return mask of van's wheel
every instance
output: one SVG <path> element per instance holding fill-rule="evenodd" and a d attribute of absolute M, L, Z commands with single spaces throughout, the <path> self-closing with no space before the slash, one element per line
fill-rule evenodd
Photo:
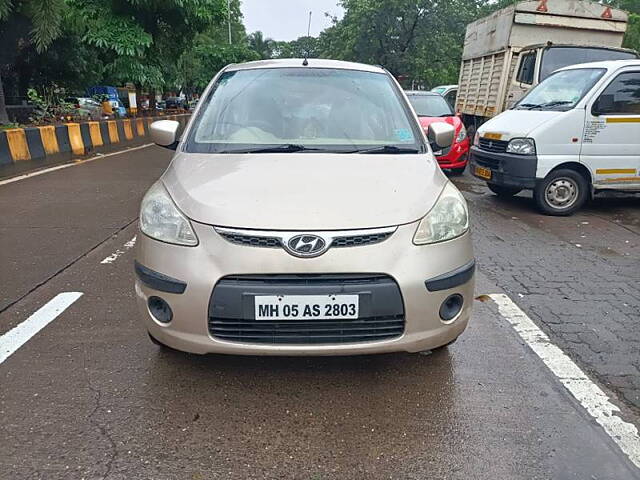
<path fill-rule="evenodd" d="M 505 186 L 489 183 L 487 183 L 487 187 L 496 195 L 500 197 L 511 197 L 516 195 L 523 190 L 517 187 L 511 187 Z"/>
<path fill-rule="evenodd" d="M 579 172 L 569 169 L 559 169 L 548 174 L 545 178 L 534 190 L 534 199 L 539 209 L 544 213 L 548 215 L 561 216 L 567 216 L 572 214 L 581 208 L 588 199 L 589 191 L 589 182 Z"/>

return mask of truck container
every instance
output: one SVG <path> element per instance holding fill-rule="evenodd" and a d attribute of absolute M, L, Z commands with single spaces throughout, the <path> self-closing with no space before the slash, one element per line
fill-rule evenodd
<path fill-rule="evenodd" d="M 538 0 L 519 2 L 467 25 L 456 105 L 456 110 L 462 114 L 464 122 L 472 131 L 485 121 L 511 107 L 531 88 L 558 69 L 570 65 L 595 61 L 637 58 L 637 52 L 621 48 L 628 21 L 628 13 L 595 2 L 576 0 Z"/>

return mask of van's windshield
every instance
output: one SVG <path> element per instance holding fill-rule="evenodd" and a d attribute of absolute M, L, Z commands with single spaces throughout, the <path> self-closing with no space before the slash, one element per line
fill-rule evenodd
<path fill-rule="evenodd" d="M 585 68 L 560 71 L 552 75 L 529 92 L 514 108 L 519 110 L 523 109 L 528 110 L 555 110 L 566 111 L 574 108 L 576 105 L 605 73 L 605 69 Z"/>
<path fill-rule="evenodd" d="M 200 153 L 224 153 L 321 152 L 350 153 L 369 151 L 373 153 L 417 153 L 424 150 L 419 130 L 408 106 L 401 98 L 399 90 L 387 74 L 351 70 L 296 67 L 289 68 L 255 69 L 226 72 L 221 75 L 202 105 L 186 144 L 186 151 Z"/>

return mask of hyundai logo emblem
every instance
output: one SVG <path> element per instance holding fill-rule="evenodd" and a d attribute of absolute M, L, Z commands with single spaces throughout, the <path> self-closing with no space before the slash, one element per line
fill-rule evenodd
<path fill-rule="evenodd" d="M 326 251 L 327 247 L 327 242 L 322 238 L 316 235 L 306 234 L 301 234 L 290 238 L 286 244 L 288 251 L 295 256 L 306 257 L 312 257 L 320 255 Z"/>

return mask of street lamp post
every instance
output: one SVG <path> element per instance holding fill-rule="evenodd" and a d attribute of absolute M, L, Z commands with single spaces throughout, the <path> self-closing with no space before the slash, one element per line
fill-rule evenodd
<path fill-rule="evenodd" d="M 230 45 L 232 44 L 232 40 L 231 21 L 231 0 L 227 0 L 228 16 L 228 35 L 229 43 Z"/>

